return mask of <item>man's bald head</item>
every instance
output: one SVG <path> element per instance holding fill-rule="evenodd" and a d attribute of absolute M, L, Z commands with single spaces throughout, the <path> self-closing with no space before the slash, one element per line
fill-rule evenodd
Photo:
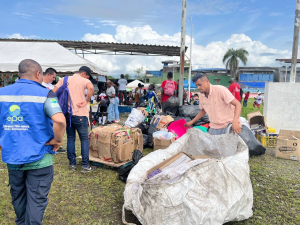
<path fill-rule="evenodd" d="M 42 83 L 42 77 L 43 73 L 42 68 L 39 63 L 31 59 L 25 59 L 19 63 L 19 68 L 18 66 L 19 72 L 19 77 L 22 79 L 27 79 L 35 81 L 39 83 Z"/>
<path fill-rule="evenodd" d="M 26 60 L 21 61 L 18 68 L 19 70 L 19 74 L 20 78 L 24 77 L 29 77 L 34 76 L 35 73 L 39 71 L 40 72 L 42 73 L 42 69 L 40 65 L 40 64 L 33 60 L 29 59 L 24 59 Z"/>

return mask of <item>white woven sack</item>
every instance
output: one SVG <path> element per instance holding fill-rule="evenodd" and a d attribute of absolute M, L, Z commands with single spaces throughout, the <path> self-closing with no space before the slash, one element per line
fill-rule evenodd
<path fill-rule="evenodd" d="M 214 135 L 214 136 L 196 129 L 189 129 L 187 133 L 164 150 L 158 150 L 153 152 L 141 159 L 137 165 L 133 168 L 128 177 L 124 193 L 125 201 L 123 207 L 123 221 L 126 225 L 125 214 L 125 209 L 131 210 L 142 224 L 149 225 L 169 225 L 185 225 L 189 224 L 220 225 L 230 221 L 237 221 L 244 220 L 252 216 L 253 192 L 249 174 L 249 167 L 248 163 L 249 155 L 247 146 L 239 136 L 234 134 Z M 194 155 L 209 155 L 219 159 L 212 159 L 204 160 L 198 159 L 180 166 L 177 170 L 167 176 L 163 176 L 158 179 L 152 178 L 148 180 L 146 174 L 148 170 L 179 152 L 183 152 Z"/>

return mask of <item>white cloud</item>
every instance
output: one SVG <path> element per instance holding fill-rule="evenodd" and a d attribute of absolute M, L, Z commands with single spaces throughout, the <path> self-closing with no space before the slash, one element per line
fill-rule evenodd
<path fill-rule="evenodd" d="M 117 21 L 111 20 L 102 20 L 98 22 L 105 26 L 117 26 Z"/>
<path fill-rule="evenodd" d="M 17 12 L 13 12 L 14 15 L 17 15 L 27 19 L 33 17 L 33 15 L 22 13 Z"/>
<path fill-rule="evenodd" d="M 94 23 L 86 23 L 86 25 L 93 26 L 94 26 Z"/>
<path fill-rule="evenodd" d="M 44 18 L 52 22 L 53 23 L 57 24 L 61 24 L 63 23 L 59 21 L 59 20 L 51 18 Z"/>
<path fill-rule="evenodd" d="M 229 39 L 223 42 L 222 41 L 212 42 L 205 46 L 199 45 L 194 43 L 193 45 L 192 62 L 194 66 L 193 68 L 206 68 L 219 67 L 224 68 L 222 61 L 225 52 L 230 48 L 245 48 L 249 53 L 247 66 L 279 66 L 275 60 L 277 58 L 288 58 L 291 56 L 291 52 L 287 50 L 281 50 L 270 48 L 259 41 L 252 40 L 250 37 L 243 34 L 233 34 Z M 122 25 L 116 27 L 116 35 L 112 35 L 103 33 L 98 35 L 89 33 L 84 35 L 83 40 L 88 41 L 113 42 L 126 43 L 133 43 L 148 44 L 180 46 L 180 33 L 176 33 L 172 35 L 165 34 L 161 36 L 148 25 L 141 27 L 130 27 Z M 118 75 L 122 73 L 128 73 L 133 76 L 133 70 L 139 67 L 143 67 L 149 70 L 158 70 L 162 69 L 161 60 L 179 60 L 179 57 L 155 56 L 123 56 L 101 55 L 88 55 L 87 58 L 107 70 L 110 75 Z M 186 35 L 186 46 L 190 47 L 190 37 Z M 189 55 L 189 48 L 186 54 Z"/>
<path fill-rule="evenodd" d="M 86 33 L 82 39 L 83 41 L 87 41 L 102 42 L 118 42 L 114 39 L 113 35 L 109 34 L 101 34 L 97 35 L 88 33 L 87 34 Z"/>
<path fill-rule="evenodd" d="M 32 35 L 26 36 L 22 36 L 22 35 L 18 33 L 15 33 L 11 35 L 7 35 L 7 38 L 23 39 L 36 39 L 40 37 L 38 36 Z"/>

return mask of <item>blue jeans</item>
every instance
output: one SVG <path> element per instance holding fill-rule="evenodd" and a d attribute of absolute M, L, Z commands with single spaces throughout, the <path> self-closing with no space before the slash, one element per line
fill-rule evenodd
<path fill-rule="evenodd" d="M 108 109 L 108 121 L 110 122 L 114 122 L 115 118 L 115 104 L 111 102 L 110 103 Z"/>
<path fill-rule="evenodd" d="M 118 97 L 115 97 L 114 101 L 115 99 L 115 105 L 114 103 L 115 107 L 115 119 L 119 119 L 119 109 L 118 111 L 119 98 Z"/>
<path fill-rule="evenodd" d="M 67 125 L 66 129 L 67 135 L 67 153 L 70 165 L 76 165 L 76 153 L 75 148 L 76 134 L 76 130 L 77 130 L 81 143 L 82 166 L 83 167 L 89 167 L 89 146 L 88 121 L 87 117 L 83 116 L 72 116 L 71 119 L 71 127 L 70 124 L 69 116 L 66 117 Z"/>
<path fill-rule="evenodd" d="M 53 165 L 44 168 L 31 170 L 8 170 L 9 174 L 9 183 L 11 188 L 10 191 L 12 199 L 12 203 L 15 211 L 16 217 L 15 221 L 17 225 L 26 225 L 31 224 L 42 225 L 42 221 L 45 210 L 48 204 L 48 196 L 53 178 L 54 168 L 53 170 Z"/>
<path fill-rule="evenodd" d="M 141 97 L 139 98 L 141 103 L 145 101 L 145 98 L 143 97 Z"/>

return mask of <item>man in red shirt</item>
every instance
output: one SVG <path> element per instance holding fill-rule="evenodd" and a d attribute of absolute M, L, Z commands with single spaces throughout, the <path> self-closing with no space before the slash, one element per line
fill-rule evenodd
<path fill-rule="evenodd" d="M 161 97 L 162 107 L 162 111 L 165 112 L 165 104 L 168 99 L 176 94 L 177 86 L 176 82 L 174 81 L 173 80 L 173 73 L 171 72 L 169 72 L 167 76 L 168 80 L 164 80 L 162 83 L 161 88 L 162 88 Z"/>
<path fill-rule="evenodd" d="M 229 82 L 230 83 L 229 90 L 236 99 L 240 102 L 241 100 L 240 92 L 240 88 L 239 84 L 236 83 L 234 79 L 235 78 L 231 78 Z"/>

